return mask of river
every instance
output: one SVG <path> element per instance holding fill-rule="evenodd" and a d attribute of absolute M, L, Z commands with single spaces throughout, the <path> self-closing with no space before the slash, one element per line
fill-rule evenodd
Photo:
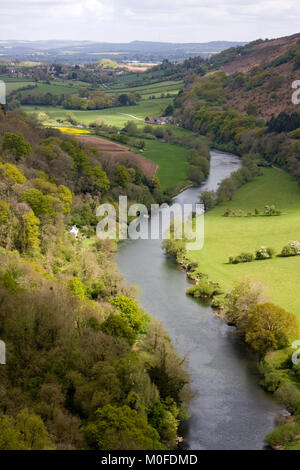
<path fill-rule="evenodd" d="M 161 248 L 161 240 L 127 240 L 120 245 L 117 257 L 118 267 L 129 283 L 138 286 L 140 303 L 150 315 L 162 322 L 166 328 L 175 348 L 186 358 L 191 379 L 192 390 L 196 393 L 190 404 L 191 417 L 184 429 L 185 442 L 183 447 L 194 450 L 239 450 L 264 449 L 263 437 L 274 427 L 274 419 L 279 408 L 270 395 L 263 391 L 259 386 L 259 378 L 256 372 L 255 359 L 236 335 L 233 328 L 226 325 L 213 313 L 211 307 L 203 306 L 198 302 L 185 294 L 186 288 L 190 285 L 184 272 L 171 260 L 167 258 Z M 200 189 L 216 189 L 217 184 L 241 166 L 239 157 L 212 149 L 210 175 L 201 188 L 189 188 L 173 199 L 178 204 L 198 202 Z"/>

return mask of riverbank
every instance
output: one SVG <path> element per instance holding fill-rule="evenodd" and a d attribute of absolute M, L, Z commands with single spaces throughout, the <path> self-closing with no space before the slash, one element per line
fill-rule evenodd
<path fill-rule="evenodd" d="M 138 295 L 140 302 L 149 313 L 163 323 L 167 330 L 174 346 L 187 360 L 193 394 L 190 409 L 191 419 L 186 423 L 184 447 L 190 449 L 226 450 L 263 449 L 263 437 L 273 429 L 275 416 L 281 408 L 273 401 L 272 397 L 260 388 L 255 358 L 234 333 L 233 328 L 223 323 L 213 314 L 210 306 L 200 304 L 191 297 L 185 295 L 186 290 L 191 284 L 174 263 L 163 254 L 160 240 L 127 240 L 118 247 L 117 262 L 120 271 L 124 274 L 127 281 L 138 286 Z M 236 156 L 212 150 L 211 167 L 209 178 L 200 188 L 192 187 L 177 196 L 173 201 L 178 204 L 195 203 L 199 202 L 199 190 L 215 190 L 220 182 L 240 167 L 240 159 Z"/>
<path fill-rule="evenodd" d="M 201 294 L 206 300 L 213 295 L 212 282 L 218 284 L 218 290 L 223 292 L 223 296 L 214 296 L 213 305 L 221 305 L 225 294 L 229 292 L 236 281 L 247 278 L 261 280 L 266 287 L 267 294 L 273 302 L 296 313 L 299 312 L 299 299 L 295 299 L 293 294 L 295 283 L 299 278 L 300 257 L 283 258 L 279 257 L 262 261 L 256 261 L 234 265 L 228 263 L 229 256 L 236 256 L 243 252 L 254 252 L 262 246 L 272 246 L 278 253 L 290 239 L 297 239 L 299 231 L 300 199 L 299 188 L 287 173 L 274 169 L 264 169 L 261 176 L 239 189 L 231 200 L 219 205 L 205 214 L 205 245 L 201 251 L 178 253 L 177 261 L 187 272 L 188 277 L 196 282 Z M 261 384 L 268 392 L 273 393 L 275 398 L 293 414 L 277 428 L 266 437 L 268 443 L 275 448 L 300 449 L 299 433 L 300 397 L 300 367 L 292 363 L 291 358 L 294 351 L 290 348 L 269 352 L 259 364 L 262 379 Z M 282 215 L 276 217 L 247 215 L 256 208 L 262 208 L 267 204 L 274 204 L 282 210 Z M 227 208 L 233 212 L 244 211 L 242 216 L 224 217 Z M 281 188 L 280 192 L 274 190 L 274 188 Z M 220 311 L 222 320 L 226 320 Z"/>
<path fill-rule="evenodd" d="M 281 257 L 275 256 L 271 259 L 237 264 L 229 264 L 229 257 L 235 257 L 244 252 L 253 254 L 263 246 L 270 247 L 275 250 L 275 254 L 279 254 L 284 246 L 291 240 L 298 240 L 300 231 L 300 192 L 297 184 L 285 171 L 274 169 L 262 169 L 262 175 L 240 188 L 234 195 L 232 201 L 227 201 L 219 205 L 205 214 L 205 242 L 202 250 L 190 252 L 187 256 L 189 261 L 198 263 L 200 270 L 204 271 L 211 280 L 219 283 L 222 290 L 227 291 L 231 288 L 236 280 L 247 277 L 259 280 L 265 285 L 266 295 L 275 303 L 297 315 L 300 322 L 300 298 L 294 295 L 294 285 L 300 285 L 300 257 Z M 283 213 L 279 216 L 247 216 L 249 212 L 258 209 L 263 213 L 265 205 L 273 205 Z M 242 210 L 242 216 L 224 217 L 227 210 L 238 213 Z"/>

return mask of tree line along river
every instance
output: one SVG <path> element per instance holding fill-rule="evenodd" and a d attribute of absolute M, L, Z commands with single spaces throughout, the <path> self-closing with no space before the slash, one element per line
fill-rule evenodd
<path fill-rule="evenodd" d="M 274 419 L 279 407 L 268 394 L 259 387 L 259 378 L 256 372 L 256 360 L 234 333 L 234 329 L 223 323 L 213 312 L 211 307 L 202 305 L 191 297 L 185 294 L 186 288 L 190 285 L 184 272 L 171 260 L 166 257 L 161 247 L 161 240 L 139 240 L 126 240 L 120 245 L 117 258 L 118 267 L 129 283 L 139 286 L 139 301 L 151 316 L 162 322 L 166 328 L 175 348 L 186 358 L 191 379 L 191 385 L 194 395 L 190 405 L 191 417 L 182 431 L 185 437 L 184 448 L 195 450 L 217 450 L 264 449 L 263 437 L 274 427 Z M 199 191 L 216 189 L 219 183 L 240 167 L 240 159 L 232 154 L 211 150 L 211 167 L 208 179 L 201 187 L 188 189 L 173 199 L 174 203 L 183 204 L 199 202 Z"/>

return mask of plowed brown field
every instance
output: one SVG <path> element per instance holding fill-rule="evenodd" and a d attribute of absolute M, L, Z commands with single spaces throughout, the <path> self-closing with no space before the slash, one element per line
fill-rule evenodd
<path fill-rule="evenodd" d="M 154 176 L 158 168 L 158 165 L 151 161 L 135 153 L 131 152 L 129 148 L 125 146 L 112 142 L 106 140 L 102 138 L 97 137 L 83 136 L 76 136 L 76 139 L 84 144 L 89 145 L 98 149 L 101 153 L 102 157 L 109 160 L 112 159 L 117 159 L 118 163 L 127 162 L 131 162 L 138 166 L 142 170 L 144 174 L 150 178 Z"/>

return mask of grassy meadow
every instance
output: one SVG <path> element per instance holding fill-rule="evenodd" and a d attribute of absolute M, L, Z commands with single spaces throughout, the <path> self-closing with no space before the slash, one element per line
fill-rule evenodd
<path fill-rule="evenodd" d="M 254 252 L 263 245 L 274 248 L 278 254 L 284 246 L 291 240 L 300 240 L 300 188 L 287 173 L 277 169 L 263 169 L 263 175 L 239 189 L 232 200 L 214 208 L 205 215 L 205 246 L 200 252 L 190 252 L 190 258 L 199 262 L 201 270 L 209 275 L 209 279 L 219 282 L 224 289 L 228 290 L 236 280 L 248 277 L 262 281 L 265 285 L 267 296 L 275 303 L 296 314 L 300 321 L 300 298 L 298 289 L 300 285 L 300 256 L 287 258 L 275 257 L 271 260 L 257 261 L 234 265 L 228 264 L 228 256 L 236 256 L 243 252 Z M 247 210 L 258 208 L 263 209 L 266 204 L 275 204 L 282 212 L 281 216 L 233 217 L 223 217 L 226 207 Z"/>
<path fill-rule="evenodd" d="M 159 99 L 142 101 L 136 105 L 111 108 L 100 110 L 88 110 L 84 111 L 80 110 L 71 110 L 60 107 L 48 106 L 22 106 L 22 110 L 30 114 L 46 113 L 49 117 L 43 124 L 52 125 L 57 119 L 64 120 L 71 114 L 80 123 L 88 125 L 98 120 L 101 120 L 110 125 L 118 127 L 123 127 L 130 120 L 134 121 L 137 125 L 141 126 L 145 125 L 144 121 L 145 117 L 159 116 L 164 109 L 172 102 L 172 98 L 161 98 Z"/>
<path fill-rule="evenodd" d="M 156 163 L 159 167 L 157 171 L 157 175 L 160 181 L 162 189 L 165 189 L 183 184 L 187 179 L 187 155 L 188 149 L 182 146 L 165 143 L 158 141 L 147 140 L 145 149 L 143 155 L 146 158 Z"/>

